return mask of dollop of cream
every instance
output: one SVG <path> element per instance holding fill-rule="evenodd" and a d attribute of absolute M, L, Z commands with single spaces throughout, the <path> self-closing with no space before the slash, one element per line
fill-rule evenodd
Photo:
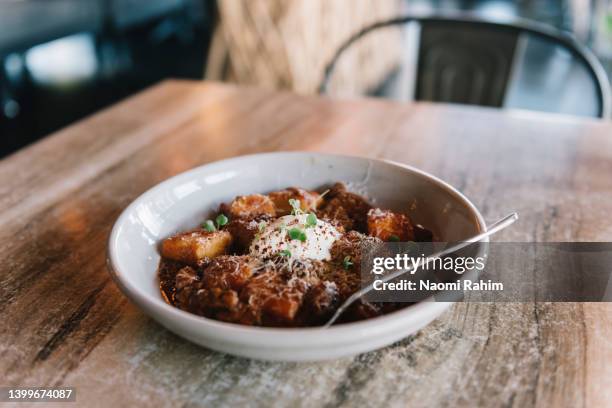
<path fill-rule="evenodd" d="M 307 225 L 307 214 L 300 214 L 298 215 L 287 215 L 279 218 L 265 225 L 252 242 L 249 251 L 251 255 L 259 257 L 268 258 L 280 254 L 284 251 L 288 251 L 291 259 L 329 260 L 331 257 L 330 250 L 333 244 L 342 235 L 334 226 L 327 222 L 317 219 L 316 225 L 310 226 Z M 288 232 L 293 228 L 297 228 L 304 232 L 306 236 L 304 243 L 298 239 L 291 239 Z M 288 252 L 284 252 L 286 257 Z"/>

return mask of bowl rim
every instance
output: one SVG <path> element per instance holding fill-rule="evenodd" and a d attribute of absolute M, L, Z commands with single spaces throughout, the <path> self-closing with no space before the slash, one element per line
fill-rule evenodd
<path fill-rule="evenodd" d="M 381 159 L 352 155 L 347 155 L 302 151 L 280 151 L 237 156 L 203 164 L 173 176 L 153 186 L 133 200 L 121 213 L 115 222 L 109 235 L 107 247 L 107 268 L 112 278 L 126 297 L 140 307 L 148 315 L 154 318 L 157 313 L 169 318 L 180 320 L 191 325 L 209 329 L 208 335 L 227 342 L 231 339 L 236 339 L 235 344 L 242 344 L 247 339 L 265 341 L 270 347 L 289 346 L 295 343 L 314 342 L 320 345 L 330 345 L 342 342 L 356 342 L 366 337 L 374 337 L 391 329 L 403 327 L 421 320 L 420 313 L 432 312 L 449 307 L 453 302 L 438 302 L 427 299 L 386 315 L 349 323 L 345 323 L 325 329 L 317 327 L 284 328 L 249 326 L 215 320 L 187 312 L 170 305 L 162 300 L 154 297 L 121 276 L 127 273 L 120 270 L 118 257 L 115 249 L 124 223 L 136 207 L 147 198 L 204 170 L 220 166 L 225 166 L 245 160 L 259 158 L 263 160 L 281 156 L 315 156 L 336 159 L 363 160 L 371 162 L 380 162 L 401 168 L 430 180 L 458 199 L 472 214 L 479 229 L 483 232 L 487 230 L 484 218 L 474 204 L 464 195 L 448 183 L 433 175 L 409 165 L 386 159 Z M 486 244 L 489 240 L 480 241 Z"/>

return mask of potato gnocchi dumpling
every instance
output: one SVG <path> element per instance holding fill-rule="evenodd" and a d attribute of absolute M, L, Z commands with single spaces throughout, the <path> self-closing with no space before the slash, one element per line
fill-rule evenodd
<path fill-rule="evenodd" d="M 177 261 L 183 262 L 188 265 L 197 266 L 198 263 L 208 258 L 213 258 L 227 252 L 232 240 L 230 233 L 226 231 L 217 231 L 209 232 L 201 229 L 197 230 L 178 234 L 164 240 L 161 246 L 161 255 L 166 258 Z"/>
<path fill-rule="evenodd" d="M 268 196 L 259 194 L 251 194 L 253 195 L 241 196 L 236 197 L 229 205 L 223 204 L 221 207 L 221 211 L 231 218 L 239 218 L 250 219 L 261 216 L 269 216 L 271 217 L 276 215 L 276 209 L 273 201 Z"/>
<path fill-rule="evenodd" d="M 391 211 L 390 211 L 377 208 L 369 210 L 367 217 L 368 235 L 376 237 L 384 241 L 414 241 L 414 232 L 412 224 L 408 216 L 400 213 L 395 213 Z"/>
<path fill-rule="evenodd" d="M 268 195 L 275 205 L 276 211 L 276 217 L 291 214 L 293 209 L 289 201 L 293 199 L 299 201 L 301 210 L 305 212 L 315 211 L 317 208 L 320 201 L 320 194 L 313 191 L 309 191 L 299 188 L 292 187 L 287 189 L 270 193 Z"/>

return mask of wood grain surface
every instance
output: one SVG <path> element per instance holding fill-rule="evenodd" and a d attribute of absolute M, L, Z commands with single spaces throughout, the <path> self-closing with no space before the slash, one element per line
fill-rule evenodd
<path fill-rule="evenodd" d="M 561 116 L 420 103 L 402 104 L 371 100 L 337 101 L 199 82 L 168 81 L 64 130 L 0 162 L 0 386 L 71 386 L 77 388 L 77 402 L 83 406 L 296 406 L 407 406 L 602 407 L 612 403 L 612 306 L 608 304 L 556 303 L 458 304 L 417 334 L 377 352 L 323 363 L 272 363 L 236 358 L 200 348 L 168 332 L 131 305 L 112 282 L 105 268 L 106 239 L 117 216 L 134 198 L 157 183 L 189 168 L 222 158 L 261 151 L 310 150 L 386 158 L 417 166 L 454 184 L 476 204 L 490 221 L 514 209 L 522 215 L 519 224 L 497 236 L 496 240 L 536 241 L 608 241 L 612 240 L 612 124 Z"/>

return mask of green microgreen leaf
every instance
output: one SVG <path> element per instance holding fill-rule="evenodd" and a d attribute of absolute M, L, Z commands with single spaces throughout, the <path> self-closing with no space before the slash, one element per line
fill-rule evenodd
<path fill-rule="evenodd" d="M 285 249 L 286 250 L 281 250 L 279 253 L 280 256 L 290 258 L 292 254 L 291 253 L 289 250 Z"/>
<path fill-rule="evenodd" d="M 300 229 L 297 228 L 293 228 L 288 231 L 288 235 L 290 238 L 291 239 L 298 239 L 299 236 L 301 232 Z"/>
<path fill-rule="evenodd" d="M 217 229 L 216 228 L 212 220 L 207 220 L 202 224 L 202 228 L 206 230 L 208 232 L 213 232 Z"/>
<path fill-rule="evenodd" d="M 263 231 L 264 231 L 266 227 L 266 223 L 265 221 L 261 221 L 258 225 L 258 229 L 259 233 L 263 233 Z"/>
<path fill-rule="evenodd" d="M 224 214 L 219 214 L 216 218 L 216 220 L 215 220 L 218 227 L 219 227 L 223 226 L 227 224 L 229 220 L 228 219 Z"/>
<path fill-rule="evenodd" d="M 306 220 L 306 227 L 313 227 L 317 225 L 317 218 L 315 214 L 311 212 L 307 217 Z"/>
<path fill-rule="evenodd" d="M 400 240 L 400 238 L 399 237 L 395 235 L 391 235 L 390 237 L 389 235 L 389 241 L 392 242 L 399 242 Z"/>
<path fill-rule="evenodd" d="M 345 256 L 342 263 L 345 270 L 348 270 L 353 264 L 353 263 L 350 256 Z"/>
<path fill-rule="evenodd" d="M 288 200 L 289 205 L 292 207 L 292 215 L 297 215 L 302 213 L 300 200 L 294 199 L 293 198 Z"/>
<path fill-rule="evenodd" d="M 307 238 L 305 232 L 298 228 L 292 228 L 288 230 L 288 235 L 290 239 L 295 240 L 300 240 L 301 242 L 305 242 Z"/>

